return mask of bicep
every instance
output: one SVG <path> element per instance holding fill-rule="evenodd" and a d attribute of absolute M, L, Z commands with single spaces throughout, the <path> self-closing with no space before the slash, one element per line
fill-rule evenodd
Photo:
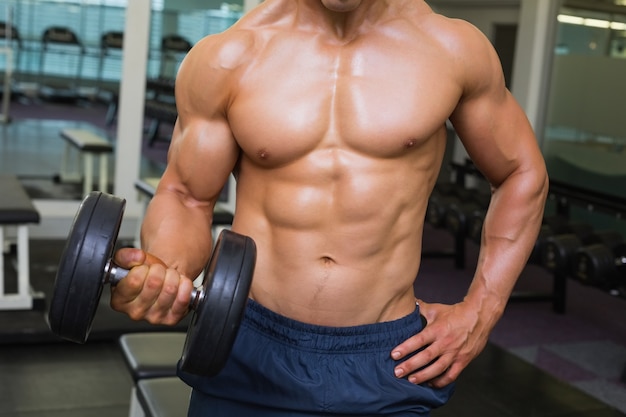
<path fill-rule="evenodd" d="M 450 119 L 470 157 L 492 185 L 497 186 L 514 173 L 529 169 L 542 160 L 533 130 L 523 110 L 506 87 L 500 61 L 495 51 L 487 39 L 478 35 L 474 41 L 471 56 L 462 60 L 466 65 L 462 66 L 463 94 Z"/>
<path fill-rule="evenodd" d="M 533 131 L 523 110 L 508 91 L 498 93 L 495 97 L 487 96 L 477 98 L 462 104 L 451 118 L 454 127 L 470 158 L 493 186 L 498 186 L 508 177 L 519 171 L 527 170 L 541 161 L 542 157 Z"/>
<path fill-rule="evenodd" d="M 228 79 L 229 73 L 219 70 L 219 65 L 210 66 L 204 63 L 215 61 L 215 53 L 211 51 L 216 42 L 200 41 L 187 55 L 180 68 L 176 83 L 176 102 L 178 118 L 175 124 L 169 151 L 167 167 L 162 179 L 163 186 L 159 189 L 174 191 L 190 204 L 207 204 L 212 208 L 239 157 L 239 149 L 229 125 L 226 110 L 229 97 Z"/>
<path fill-rule="evenodd" d="M 239 154 L 239 149 L 226 121 L 218 119 L 210 120 L 199 118 L 187 121 L 181 117 L 176 123 L 168 156 L 168 164 L 162 179 L 163 186 L 175 191 L 191 203 L 214 205 L 236 164 Z"/>

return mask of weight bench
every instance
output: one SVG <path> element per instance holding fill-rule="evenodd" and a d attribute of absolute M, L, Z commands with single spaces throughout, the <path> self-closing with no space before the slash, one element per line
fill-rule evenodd
<path fill-rule="evenodd" d="M 185 415 L 189 400 L 191 389 L 176 377 L 176 366 L 183 350 L 186 334 L 182 332 L 145 332 L 125 334 L 120 337 L 118 343 L 121 349 L 124 360 L 129 370 L 134 384 L 131 394 L 129 417 L 159 416 L 160 417 Z"/>
<path fill-rule="evenodd" d="M 4 246 L 5 239 L 4 232 L 4 227 L 9 226 L 17 228 L 17 293 L 5 294 L 4 261 L 4 256 L 0 256 L 0 310 L 17 310 L 33 308 L 33 298 L 29 282 L 29 245 L 28 224 L 40 223 L 40 215 L 16 176 L 0 176 L 0 192 L 2 196 L 0 200 L 0 243 Z"/>
<path fill-rule="evenodd" d="M 191 388 L 175 376 L 167 378 L 159 378 L 140 380 L 137 384 L 137 402 L 131 405 L 129 413 L 129 417 L 179 417 L 187 415 L 188 407 L 191 394 Z"/>
<path fill-rule="evenodd" d="M 141 333 L 132 333 L 121 335 L 118 342 L 125 362 L 135 383 L 142 379 L 176 376 L 176 365 L 182 353 L 186 335 L 184 332 L 145 332 Z"/>
<path fill-rule="evenodd" d="M 60 133 L 61 137 L 66 140 L 66 144 L 65 151 L 62 158 L 61 171 L 61 181 L 71 178 L 83 180 L 83 195 L 86 195 L 93 190 L 94 162 L 94 157 L 99 156 L 99 182 L 98 189 L 103 192 L 107 192 L 108 188 L 108 156 L 113 150 L 113 145 L 106 139 L 89 130 L 83 129 L 63 129 Z M 74 172 L 69 172 L 68 166 L 71 158 L 71 148 L 77 149 L 83 160 L 84 166 L 84 171 L 81 177 L 79 167 L 75 167 Z"/>

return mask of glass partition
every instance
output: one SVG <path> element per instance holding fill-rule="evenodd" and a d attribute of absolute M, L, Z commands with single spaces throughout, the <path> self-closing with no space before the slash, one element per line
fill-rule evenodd
<path fill-rule="evenodd" d="M 5 80 L 0 85 L 0 91 L 11 91 L 11 94 L 0 94 L 1 99 L 11 96 L 0 112 L 2 120 L 0 131 L 0 175 L 16 175 L 25 185 L 30 195 L 39 199 L 73 199 L 83 191 L 80 186 L 82 166 L 77 152 L 72 152 L 69 164 L 65 163 L 65 142 L 59 137 L 62 129 L 83 127 L 94 131 L 115 143 L 117 100 L 122 68 L 122 49 L 127 5 L 131 0 L 0 0 L 0 76 Z M 223 31 L 237 21 L 243 13 L 241 5 L 202 0 L 150 0 L 152 12 L 149 30 L 150 39 L 147 74 L 148 85 L 158 77 L 171 78 L 162 84 L 169 86 L 188 48 L 163 50 L 163 39 L 184 39 L 184 44 L 193 45 L 206 35 Z M 146 124 L 151 126 L 142 137 L 141 176 L 159 176 L 163 169 L 172 126 L 167 124 L 160 135 L 153 135 L 157 139 L 165 139 L 158 143 L 148 140 L 157 116 L 145 114 Z M 68 99 L 42 98 L 43 85 L 48 82 L 76 88 L 77 92 Z M 53 28 L 57 40 L 79 40 L 60 44 L 67 47 L 63 52 L 46 54 L 43 60 L 44 45 L 50 40 L 43 35 Z M 67 165 L 76 168 L 73 176 L 62 176 Z M 114 173 L 114 158 L 109 158 L 109 174 Z M 147 87 L 146 100 L 155 97 Z M 208 4 L 216 5 L 217 9 L 210 9 Z M 175 115 L 175 107 L 167 116 Z M 14 71 L 7 71 L 9 62 Z M 172 101 L 171 94 L 164 98 Z"/>
<path fill-rule="evenodd" d="M 76 66 L 80 65 L 80 78 L 88 83 L 96 83 L 101 79 L 119 82 L 121 66 L 119 57 L 114 50 L 109 50 L 106 59 L 102 59 L 103 50 L 102 36 L 110 32 L 123 32 L 126 0 L 0 0 L 0 22 L 10 22 L 19 33 L 20 43 L 16 48 L 14 69 L 16 77 L 23 81 L 35 81 L 42 74 L 42 37 L 45 30 L 51 27 L 64 27 L 74 32 L 84 47 L 84 55 L 81 60 L 75 52 L 70 51 L 66 54 L 52 54 L 44 60 L 46 67 L 42 75 L 74 77 L 76 73 Z M 223 31 L 237 21 L 241 16 L 241 7 L 225 5 L 218 9 L 206 9 L 202 2 L 198 2 L 197 10 L 188 6 L 183 10 L 177 10 L 172 7 L 165 8 L 163 0 L 152 0 L 152 14 L 150 32 L 150 44 L 148 78 L 161 76 L 162 62 L 164 58 L 179 61 L 183 56 L 164 56 L 161 46 L 163 37 L 174 34 L 180 35 L 193 44 L 206 35 Z M 173 76 L 176 69 L 176 64 L 168 72 L 168 76 Z"/>
<path fill-rule="evenodd" d="M 624 79 L 626 72 L 626 15 L 619 12 L 626 7 L 613 6 L 600 11 L 580 8 L 563 7 L 558 17 L 558 33 L 551 79 L 546 121 L 543 137 L 543 149 L 551 179 L 618 198 L 626 198 L 626 83 Z M 623 228 L 623 221 L 595 219 L 607 226 Z"/>

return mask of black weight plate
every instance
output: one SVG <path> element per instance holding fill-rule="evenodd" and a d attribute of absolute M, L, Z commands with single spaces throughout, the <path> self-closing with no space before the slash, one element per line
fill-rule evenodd
<path fill-rule="evenodd" d="M 92 192 L 83 200 L 75 217 L 58 267 L 48 317 L 49 326 L 54 333 L 65 339 L 79 343 L 83 343 L 87 340 L 104 285 L 104 274 L 106 263 L 112 256 L 122 220 L 125 204 L 125 200 L 99 192 Z"/>
<path fill-rule="evenodd" d="M 573 264 L 574 268 L 574 276 L 584 284 L 600 286 L 601 287 L 610 284 L 616 271 L 615 266 L 615 260 L 612 252 L 610 248 L 602 244 L 594 244 L 582 248 L 576 253 Z"/>
<path fill-rule="evenodd" d="M 563 234 L 565 235 L 552 236 L 548 237 L 542 250 L 542 265 L 551 271 L 559 271 L 568 272 L 569 263 L 576 250 L 582 246 L 580 239 L 574 234 Z"/>
<path fill-rule="evenodd" d="M 468 236 L 474 243 L 480 244 L 482 236 L 482 232 L 484 221 L 486 214 L 486 210 L 478 210 L 471 215 L 468 221 Z"/>
<path fill-rule="evenodd" d="M 210 260 L 205 269 L 203 288 L 204 295 L 195 309 L 189 326 L 181 360 L 181 369 L 186 372 L 206 376 L 213 376 L 219 373 L 227 361 L 238 331 L 248 297 L 256 260 L 256 247 L 252 239 L 228 230 L 223 230 L 218 239 Z"/>

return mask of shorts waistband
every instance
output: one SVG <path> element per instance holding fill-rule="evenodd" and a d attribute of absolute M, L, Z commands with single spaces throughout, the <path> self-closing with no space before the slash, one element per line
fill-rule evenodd
<path fill-rule="evenodd" d="M 280 343 L 303 349 L 336 353 L 353 353 L 378 351 L 391 349 L 403 341 L 419 332 L 424 326 L 417 305 L 415 311 L 404 317 L 392 321 L 355 326 L 337 327 L 314 325 L 294 320 L 271 311 L 254 300 L 249 299 L 241 325 L 257 331 L 263 336 L 272 338 Z"/>

